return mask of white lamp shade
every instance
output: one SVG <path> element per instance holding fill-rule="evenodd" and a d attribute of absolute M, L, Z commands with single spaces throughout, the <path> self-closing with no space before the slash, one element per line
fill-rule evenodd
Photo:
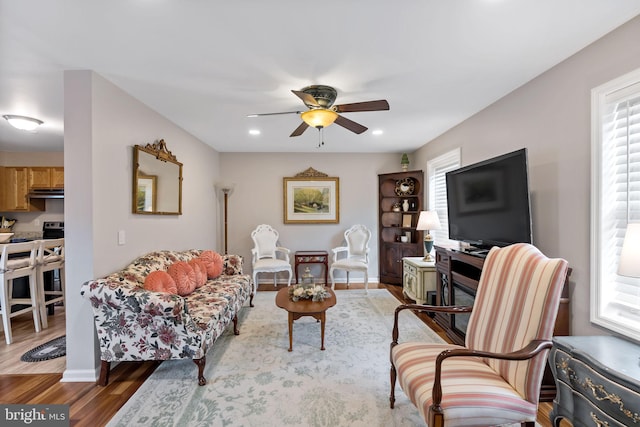
<path fill-rule="evenodd" d="M 640 223 L 628 223 L 618 267 L 618 275 L 640 278 Z"/>
<path fill-rule="evenodd" d="M 436 211 L 421 211 L 419 217 L 418 222 L 416 228 L 418 230 L 436 230 L 442 228 Z"/>

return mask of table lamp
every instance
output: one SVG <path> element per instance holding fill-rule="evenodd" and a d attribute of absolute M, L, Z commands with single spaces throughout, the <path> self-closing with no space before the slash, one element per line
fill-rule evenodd
<path fill-rule="evenodd" d="M 419 217 L 418 222 L 416 228 L 419 231 L 425 231 L 424 240 L 424 250 L 425 254 L 423 261 L 429 262 L 433 262 L 434 260 L 431 256 L 431 252 L 434 244 L 433 237 L 429 234 L 429 230 L 433 230 L 440 229 L 441 225 L 436 211 L 421 211 Z"/>
<path fill-rule="evenodd" d="M 627 228 L 619 261 L 618 270 L 618 274 L 624 276 L 640 278 L 640 223 L 629 223 Z"/>

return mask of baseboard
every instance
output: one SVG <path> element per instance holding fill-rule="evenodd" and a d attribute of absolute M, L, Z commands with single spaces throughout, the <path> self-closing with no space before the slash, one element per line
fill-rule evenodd
<path fill-rule="evenodd" d="M 71 370 L 68 369 L 63 372 L 62 380 L 61 378 L 60 382 L 94 382 L 98 379 L 99 373 L 99 366 L 92 370 L 85 369 Z"/>

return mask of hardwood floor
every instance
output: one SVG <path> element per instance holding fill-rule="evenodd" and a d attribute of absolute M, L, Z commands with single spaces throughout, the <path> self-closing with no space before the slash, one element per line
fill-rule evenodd
<path fill-rule="evenodd" d="M 63 307 L 56 307 L 55 316 L 49 316 L 49 328 L 35 334 L 32 319 L 29 315 L 13 318 L 14 343 L 8 347 L 4 341 L 4 334 L 0 334 L 1 343 L 0 348 L 0 402 L 20 404 L 70 404 L 70 426 L 104 426 L 157 367 L 160 362 L 131 362 L 120 364 L 112 368 L 109 385 L 105 387 L 98 386 L 93 383 L 78 383 L 60 382 L 66 362 L 64 357 L 45 362 L 29 363 L 20 361 L 20 356 L 28 350 L 65 333 L 65 320 Z M 543 427 L 552 427 L 548 417 L 551 408 L 551 403 L 540 403 L 537 422 Z M 370 288 L 388 289 L 395 297 L 404 302 L 402 288 L 397 286 L 370 284 Z M 444 332 L 427 315 L 421 315 L 421 319 L 441 336 L 446 339 Z M 275 291 L 281 287 L 262 286 L 259 291 Z M 349 289 L 363 289 L 363 284 L 353 283 Z M 336 289 L 346 289 L 345 284 L 336 284 Z M 565 427 L 571 425 L 564 420 L 561 425 Z"/>

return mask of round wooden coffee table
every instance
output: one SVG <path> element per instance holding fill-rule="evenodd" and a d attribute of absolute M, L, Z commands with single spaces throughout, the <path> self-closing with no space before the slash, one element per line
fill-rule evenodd
<path fill-rule="evenodd" d="M 334 292 L 330 288 L 326 287 L 329 296 L 322 301 L 316 302 L 309 300 L 300 300 L 296 302 L 292 301 L 289 296 L 289 288 L 280 289 L 277 293 L 275 301 L 277 306 L 284 309 L 288 312 L 289 346 L 288 351 L 292 351 L 292 344 L 293 322 L 298 319 L 304 316 L 310 316 L 320 321 L 321 325 L 321 350 L 325 350 L 324 341 L 326 310 L 336 304 L 336 297 Z"/>

